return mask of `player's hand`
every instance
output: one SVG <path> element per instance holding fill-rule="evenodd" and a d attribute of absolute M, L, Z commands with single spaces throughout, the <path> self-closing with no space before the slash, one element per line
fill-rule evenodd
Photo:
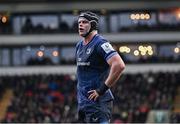
<path fill-rule="evenodd" d="M 95 90 L 92 90 L 88 91 L 89 96 L 88 99 L 96 101 L 99 96 L 98 92 Z"/>

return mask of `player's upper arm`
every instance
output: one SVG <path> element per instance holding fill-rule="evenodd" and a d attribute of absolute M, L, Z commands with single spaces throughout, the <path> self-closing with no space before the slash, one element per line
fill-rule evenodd
<path fill-rule="evenodd" d="M 120 58 L 119 54 L 116 54 L 114 55 L 110 58 L 107 60 L 107 62 L 110 66 L 114 66 L 118 69 L 120 69 L 120 71 L 124 70 L 125 66 L 125 64 L 121 57 Z"/>
<path fill-rule="evenodd" d="M 99 55 L 103 57 L 106 61 L 113 56 L 113 55 L 118 54 L 114 49 L 110 43 L 104 40 L 101 40 L 99 44 L 98 43 L 97 51 L 99 54 Z"/>
<path fill-rule="evenodd" d="M 125 67 L 125 65 L 123 61 L 119 55 L 114 49 L 110 43 L 105 40 L 101 40 L 103 41 L 100 41 L 100 43 L 97 48 L 98 53 L 105 59 L 110 66 L 117 67 L 117 69 L 123 70 Z"/>

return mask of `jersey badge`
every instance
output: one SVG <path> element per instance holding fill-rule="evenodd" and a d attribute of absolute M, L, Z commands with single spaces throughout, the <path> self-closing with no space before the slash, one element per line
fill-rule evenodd
<path fill-rule="evenodd" d="M 114 50 L 111 44 L 107 42 L 105 44 L 104 42 L 101 46 L 103 50 L 107 53 L 110 53 L 108 52 L 114 51 Z"/>
<path fill-rule="evenodd" d="M 91 48 L 88 48 L 86 52 L 86 54 L 90 54 L 91 52 Z"/>

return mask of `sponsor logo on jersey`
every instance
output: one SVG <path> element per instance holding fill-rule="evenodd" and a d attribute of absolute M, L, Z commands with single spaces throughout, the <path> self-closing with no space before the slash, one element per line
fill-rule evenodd
<path fill-rule="evenodd" d="M 108 52 L 114 51 L 114 50 L 111 44 L 107 42 L 105 44 L 104 42 L 101 46 L 103 50 L 107 53 L 110 53 Z"/>
<path fill-rule="evenodd" d="M 77 62 L 77 66 L 90 66 L 90 62 Z"/>

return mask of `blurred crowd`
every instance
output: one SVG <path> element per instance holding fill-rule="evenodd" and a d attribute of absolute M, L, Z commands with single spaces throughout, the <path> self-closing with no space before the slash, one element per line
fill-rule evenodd
<path fill-rule="evenodd" d="M 145 57 L 139 57 L 139 59 L 135 60 L 131 60 L 127 59 L 125 55 L 121 54 L 120 54 L 123 59 L 125 63 L 130 64 L 140 64 L 144 63 L 142 64 L 155 63 L 180 63 L 180 53 L 178 57 L 172 56 L 164 56 L 156 55 Z M 67 59 L 65 58 L 61 58 L 58 63 L 54 63 L 52 60 L 52 58 L 48 57 L 40 57 L 42 58 L 36 57 L 32 57 L 28 59 L 26 65 L 58 65 L 56 64 L 61 65 L 75 65 L 76 63 L 75 58 Z"/>
<path fill-rule="evenodd" d="M 124 27 L 119 29 L 119 32 L 136 32 L 151 31 L 179 31 L 180 29 L 180 24 L 162 24 L 154 25 L 140 24 L 135 25 L 137 26 L 128 27 Z"/>
<path fill-rule="evenodd" d="M 33 75 L 29 76 L 0 76 L 0 84 L 4 84 L 9 88 L 13 90 L 13 97 L 9 106 L 5 117 L 2 122 L 17 123 L 21 122 L 36 123 L 51 123 L 66 122 L 68 123 L 73 122 L 77 122 L 77 112 L 76 89 L 76 83 L 77 83 L 75 75 Z M 119 81 L 117 82 L 116 86 L 112 88 L 113 93 L 115 97 L 114 107 L 112 115 L 111 123 L 143 123 L 146 121 L 149 110 L 173 110 L 173 104 L 174 98 L 177 92 L 179 85 L 178 81 L 180 80 L 180 72 L 158 72 L 154 73 L 148 72 L 150 73 L 127 74 L 123 74 Z M 180 114 L 173 113 L 170 117 L 172 123 L 180 122 Z"/>
<path fill-rule="evenodd" d="M 72 78 L 68 75 L 33 75 L 31 76 L 23 76 L 5 77 L 2 79 L 6 79 L 12 89 L 14 93 L 14 96 L 8 109 L 6 114 L 6 118 L 1 122 L 9 122 L 13 123 L 18 122 L 24 123 L 23 122 L 35 123 L 39 122 L 44 123 L 48 123 L 67 122 L 71 122 L 75 121 L 76 105 L 76 94 L 75 92 L 76 82 L 75 78 Z"/>
<path fill-rule="evenodd" d="M 147 73 L 141 74 L 143 73 L 135 74 L 127 74 L 122 76 L 117 85 L 119 85 L 113 89 L 115 97 L 114 113 L 114 117 L 115 121 L 116 119 L 122 122 L 126 122 L 129 123 L 134 122 L 139 123 L 139 122 L 143 123 L 146 121 L 148 113 L 151 110 L 173 110 L 173 101 L 176 94 L 177 88 L 179 85 L 178 80 L 180 80 L 180 72 L 176 73 L 170 72 L 165 72 L 153 73 L 149 72 L 151 73 Z"/>
<path fill-rule="evenodd" d="M 27 19 L 21 30 L 22 30 L 22 34 L 41 34 L 62 33 L 77 33 L 78 29 L 78 25 L 76 21 L 74 22 L 72 26 L 69 26 L 67 22 L 66 21 L 60 22 L 58 28 L 56 29 L 52 29 L 49 27 L 45 28 L 41 23 L 36 26 L 32 23 L 30 18 L 27 18 Z M 134 26 L 123 27 L 119 28 L 118 32 L 135 32 L 152 31 L 179 31 L 180 29 L 180 24 L 160 24 L 154 25 L 142 24 L 138 24 Z"/>
<path fill-rule="evenodd" d="M 127 58 L 126 55 L 122 54 L 120 54 L 123 59 L 125 63 L 131 64 L 135 64 L 150 63 L 180 63 L 180 54 L 176 55 L 178 56 L 170 55 L 168 56 L 156 54 L 157 55 L 147 56 L 140 56 L 138 59 L 134 60 L 134 61 Z"/>
<path fill-rule="evenodd" d="M 51 58 L 47 57 L 41 57 L 43 58 L 36 57 L 32 57 L 28 59 L 26 65 L 31 66 L 37 65 L 41 66 L 48 65 L 58 65 L 56 64 L 61 65 L 75 65 L 76 61 L 75 59 L 66 59 L 62 58 L 61 61 L 60 59 L 58 63 L 54 63 Z"/>
<path fill-rule="evenodd" d="M 68 23 L 64 21 L 60 22 L 58 28 L 52 29 L 54 28 L 48 27 L 44 27 L 43 24 L 39 23 L 37 26 L 33 25 L 33 24 L 30 18 L 27 18 L 26 21 L 21 30 L 22 30 L 22 34 L 44 34 L 59 33 L 74 33 L 78 31 L 77 28 L 78 27 L 77 22 L 74 22 L 73 26 L 71 27 L 67 24 Z"/>
<path fill-rule="evenodd" d="M 3 80 L 1 77 L 0 80 L 0 100 L 1 100 L 3 96 L 3 92 L 4 93 L 6 88 L 8 87 L 7 83 L 2 83 L 6 80 Z M 7 82 L 8 82 L 8 81 L 7 80 Z"/>
<path fill-rule="evenodd" d="M 177 17 L 176 18 L 172 12 L 170 16 L 169 14 L 169 19 L 165 18 L 159 20 L 159 16 L 166 15 L 166 14 L 156 14 L 157 17 L 152 19 L 146 20 L 132 20 L 129 18 L 130 14 L 125 12 L 119 12 L 119 14 L 115 14 L 116 18 L 119 18 L 119 20 L 114 22 L 115 19 L 110 20 L 106 22 L 106 21 L 99 22 L 103 24 L 100 24 L 104 26 L 100 26 L 100 32 L 110 33 L 127 32 L 139 32 L 148 31 L 152 32 L 157 31 L 180 31 L 180 24 L 179 19 L 176 19 Z M 17 16 L 16 13 L 13 17 L 13 13 L 9 18 L 8 16 L 6 22 L 0 21 L 0 34 L 16 34 L 17 32 L 16 33 L 17 28 L 20 28 L 20 34 L 44 34 L 65 33 L 76 33 L 78 28 L 76 19 L 74 19 L 75 15 L 71 14 L 67 15 L 67 17 L 70 15 L 72 16 L 71 20 L 75 20 L 74 22 L 69 23 L 69 22 L 68 18 L 63 20 L 59 19 L 63 17 L 57 14 L 51 14 L 56 16 L 55 17 L 59 18 L 58 22 L 55 22 L 58 24 L 56 24 L 52 22 L 48 25 L 43 25 L 43 22 L 39 22 L 38 24 L 34 24 L 32 20 L 31 16 L 36 16 L 35 14 L 31 13 L 28 14 L 30 15 Z M 15 24 L 16 21 L 15 21 L 17 17 L 25 17 L 25 22 L 21 21 L 24 19 L 19 19 L 21 20 L 20 22 Z M 109 18 L 113 17 L 114 13 L 106 15 Z M 120 20 L 119 16 L 121 16 L 127 19 L 125 20 Z M 41 15 L 48 15 L 48 13 L 43 13 L 45 14 L 38 14 Z M 129 23 L 122 23 L 122 21 L 126 21 Z M 100 17 L 105 20 L 101 14 Z M 117 29 L 115 30 L 112 28 L 116 27 Z M 108 28 L 106 29 L 105 27 L 109 27 L 109 30 Z M 116 25 L 116 26 L 111 25 L 113 24 Z M 53 25 L 57 25 L 58 26 L 53 26 Z M 122 15 L 126 15 L 125 17 Z M 114 24 L 115 22 L 118 24 Z M 66 15 L 65 12 L 64 15 Z M 150 13 L 153 15 L 151 12 Z"/>

